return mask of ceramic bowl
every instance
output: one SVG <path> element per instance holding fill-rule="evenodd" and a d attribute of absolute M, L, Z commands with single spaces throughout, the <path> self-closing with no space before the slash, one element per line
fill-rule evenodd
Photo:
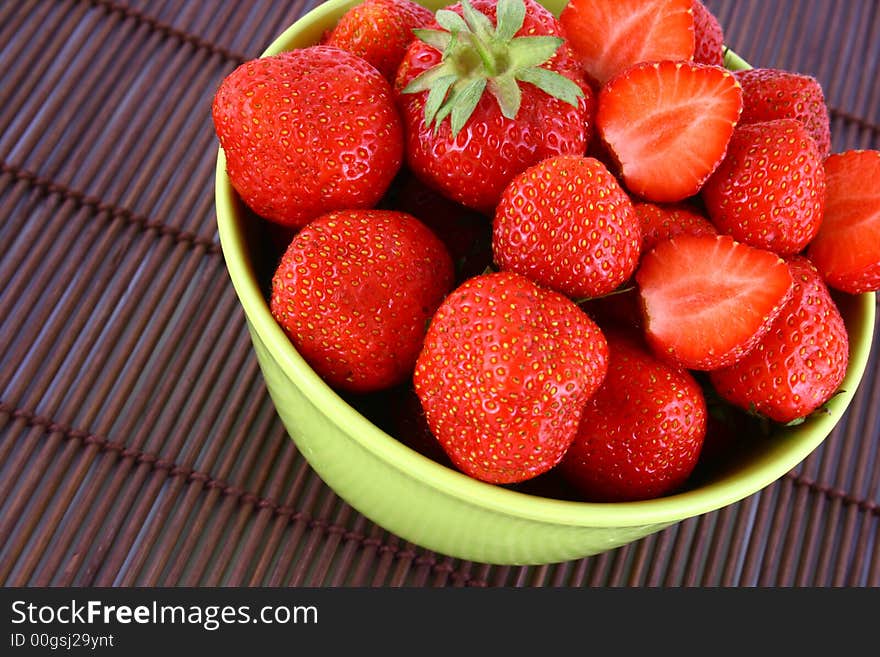
<path fill-rule="evenodd" d="M 265 285 L 274 263 L 265 261 L 264 233 L 254 228 L 257 223 L 238 199 L 226 175 L 223 151 L 219 150 L 216 169 L 216 208 L 220 239 L 228 272 L 245 314 L 254 350 L 277 412 L 302 455 L 327 485 L 362 514 L 399 537 L 445 555 L 492 564 L 538 564 L 570 560 L 612 549 L 689 518 L 717 510 L 748 497 L 782 477 L 820 445 L 843 415 L 863 374 L 872 343 L 875 303 L 874 294 L 837 297 L 851 339 L 851 360 L 842 393 L 831 400 L 828 414 L 814 416 L 800 426 L 777 430 L 774 435 L 758 438 L 743 436 L 742 445 L 678 493 L 653 500 L 622 503 L 588 503 L 482 483 L 423 456 L 385 432 L 323 382 L 296 351 L 269 312 Z M 356 0 L 328 0 L 291 25 L 265 50 L 264 55 L 313 44 Z M 742 59 L 729 52 L 725 63 L 730 69 L 748 67 Z M 545 0 L 545 5 L 559 15 L 563 0 Z M 440 1 L 422 0 L 431 9 L 439 8 Z"/>

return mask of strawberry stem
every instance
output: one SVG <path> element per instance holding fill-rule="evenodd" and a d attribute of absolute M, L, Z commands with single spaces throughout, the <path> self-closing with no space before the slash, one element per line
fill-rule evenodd
<path fill-rule="evenodd" d="M 496 6 L 496 25 L 484 14 L 476 10 L 468 0 L 460 0 L 462 16 L 448 9 L 441 9 L 435 15 L 438 25 L 444 29 L 416 30 L 414 36 L 443 53 L 441 62 L 415 78 L 403 90 L 404 94 L 428 91 L 425 109 L 425 123 L 437 130 L 444 119 L 450 117 L 452 135 L 456 137 L 466 124 L 486 89 L 495 98 L 504 117 L 512 120 L 518 114 L 521 103 L 520 83 L 530 83 L 549 95 L 576 107 L 584 91 L 569 78 L 541 66 L 552 58 L 564 40 L 553 36 L 515 36 L 523 26 L 526 10 L 523 0 L 499 0 Z"/>

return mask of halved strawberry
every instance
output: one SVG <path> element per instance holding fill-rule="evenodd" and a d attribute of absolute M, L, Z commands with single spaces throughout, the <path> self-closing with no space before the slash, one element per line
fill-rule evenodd
<path fill-rule="evenodd" d="M 809 245 L 807 254 L 819 270 L 828 285 L 836 289 L 853 294 L 880 290 L 880 189 L 876 186 L 880 176 L 880 150 L 851 150 L 829 156 L 825 161 L 826 190 L 824 216 L 817 235 Z"/>
<path fill-rule="evenodd" d="M 682 235 L 660 243 L 644 256 L 636 275 L 641 297 L 646 339 L 659 356 L 689 369 L 711 370 L 734 363 L 748 352 L 766 332 L 791 293 L 792 277 L 785 262 L 775 254 L 739 243 L 728 236 L 706 236 Z"/>
<path fill-rule="evenodd" d="M 689 60 L 693 58 L 695 45 L 692 0 L 570 0 L 560 14 L 560 22 L 587 75 L 599 86 L 628 67 L 641 62 L 665 60 Z"/>
<path fill-rule="evenodd" d="M 624 183 L 631 192 L 654 202 L 677 202 L 696 193 L 722 160 L 742 109 L 741 88 L 731 73 L 719 67 L 688 62 L 663 61 L 638 64 L 608 82 L 600 91 L 596 122 L 600 134 L 620 164 Z"/>

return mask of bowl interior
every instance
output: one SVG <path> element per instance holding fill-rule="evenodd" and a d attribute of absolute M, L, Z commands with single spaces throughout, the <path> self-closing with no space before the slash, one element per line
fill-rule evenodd
<path fill-rule="evenodd" d="M 615 503 L 591 503 L 544 495 L 537 487 L 534 493 L 482 483 L 428 459 L 396 440 L 369 419 L 357 400 L 343 398 L 326 385 L 302 359 L 272 317 L 267 302 L 268 285 L 279 254 L 272 247 L 272 227 L 248 211 L 238 199 L 225 173 L 225 160 L 221 149 L 217 161 L 215 194 L 219 235 L 228 271 L 252 331 L 258 334 L 288 378 L 320 409 L 363 447 L 430 488 L 512 516 L 580 526 L 617 527 L 673 522 L 714 510 L 749 496 L 784 475 L 816 449 L 839 420 L 852 399 L 866 367 L 873 336 L 875 308 L 874 294 L 835 295 L 849 331 L 851 358 L 842 393 L 830 400 L 828 414 L 814 416 L 799 426 L 781 429 L 769 437 L 756 434 L 743 435 L 736 448 L 709 469 L 698 470 L 687 489 L 670 496 L 639 502 Z M 282 33 L 262 54 L 267 55 L 313 44 L 356 0 L 331 0 L 314 9 Z M 747 68 L 748 64 L 731 51 L 725 56 L 728 68 Z M 558 15 L 563 5 L 563 0 L 544 0 L 544 4 Z M 436 0 L 420 0 L 433 10 L 447 3 Z"/>

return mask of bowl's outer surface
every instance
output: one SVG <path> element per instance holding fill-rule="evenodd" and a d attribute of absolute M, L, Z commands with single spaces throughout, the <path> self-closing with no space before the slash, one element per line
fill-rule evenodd
<path fill-rule="evenodd" d="M 850 334 L 851 360 L 843 391 L 829 403 L 830 413 L 813 417 L 800 426 L 784 430 L 742 458 L 730 463 L 696 488 L 655 500 L 617 504 L 595 504 L 543 498 L 479 482 L 427 459 L 380 430 L 338 396 L 306 365 L 272 317 L 258 282 L 246 242 L 243 209 L 225 174 L 225 161 L 222 149 L 218 154 L 215 191 L 219 233 L 228 272 L 245 313 L 258 361 L 275 407 L 298 449 L 326 484 L 360 513 L 402 538 L 445 555 L 485 563 L 522 565 L 567 561 L 615 548 L 688 518 L 715 510 L 751 495 L 791 470 L 825 439 L 850 403 L 867 364 L 873 333 L 875 306 L 874 293 L 838 299 Z M 280 35 L 263 55 L 313 44 L 356 0 L 332 0 L 315 8 Z M 726 62 L 730 68 L 747 68 L 746 62 L 729 52 Z M 558 14 L 564 1 L 546 0 L 544 4 Z M 422 0 L 423 4 L 435 9 L 446 3 Z"/>

